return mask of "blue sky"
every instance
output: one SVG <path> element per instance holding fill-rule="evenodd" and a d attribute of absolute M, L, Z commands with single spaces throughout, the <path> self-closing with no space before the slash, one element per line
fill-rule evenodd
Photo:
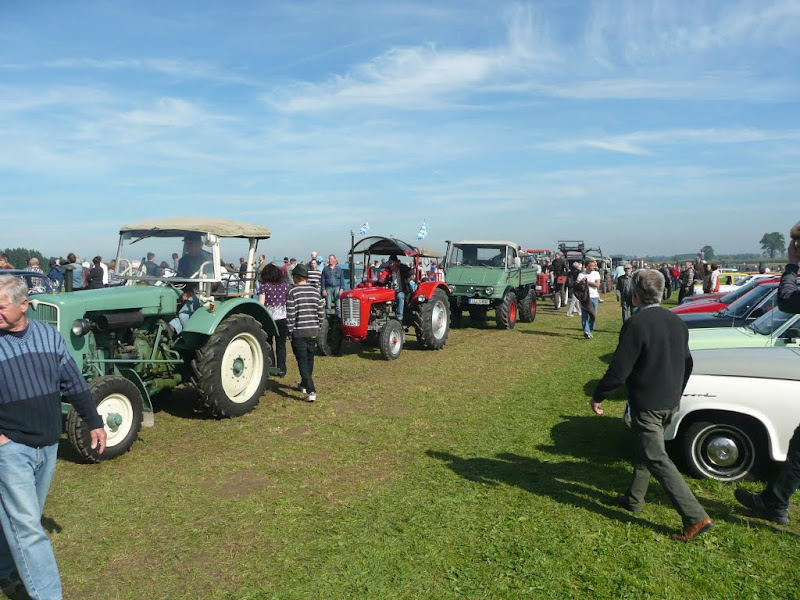
<path fill-rule="evenodd" d="M 119 225 L 143 219 L 184 215 L 224 217 L 266 225 L 274 232 L 266 254 L 306 256 L 311 251 L 345 253 L 352 230 L 369 220 L 372 235 L 392 235 L 412 242 L 424 220 L 429 234 L 424 245 L 442 249 L 446 239 L 507 239 L 529 247 L 554 247 L 558 239 L 582 239 L 611 253 L 650 254 L 692 252 L 709 243 L 719 252 L 756 252 L 763 232 L 786 232 L 797 221 L 800 174 L 800 1 L 612 0 L 377 2 L 45 1 L 0 3 L 0 195 L 4 216 L 0 247 L 34 247 L 48 254 L 114 254 Z"/>

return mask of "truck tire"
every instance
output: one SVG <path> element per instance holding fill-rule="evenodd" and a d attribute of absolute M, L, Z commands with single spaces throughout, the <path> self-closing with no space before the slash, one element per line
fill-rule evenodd
<path fill-rule="evenodd" d="M 382 356 L 387 360 L 394 360 L 399 356 L 403 348 L 403 338 L 404 334 L 402 326 L 398 320 L 390 319 L 381 329 L 379 335 L 379 345 Z"/>
<path fill-rule="evenodd" d="M 512 291 L 507 291 L 501 304 L 496 309 L 496 317 L 497 325 L 499 328 L 509 330 L 514 328 L 517 318 L 517 295 Z"/>
<path fill-rule="evenodd" d="M 89 428 L 73 407 L 67 415 L 66 430 L 69 443 L 85 462 L 95 463 L 116 458 L 128 452 L 132 447 L 137 438 L 142 426 L 143 416 L 143 398 L 137 386 L 126 378 L 118 376 L 103 376 L 89 382 L 89 388 L 101 417 L 107 434 L 107 445 L 103 454 L 99 454 L 92 448 Z"/>
<path fill-rule="evenodd" d="M 317 343 L 318 354 L 322 356 L 331 356 L 340 354 L 343 340 L 341 329 L 341 322 L 338 316 L 332 315 L 322 320 L 319 333 L 317 337 Z"/>
<path fill-rule="evenodd" d="M 249 315 L 235 314 L 222 321 L 200 350 L 198 350 L 192 364 L 202 405 L 210 414 L 218 418 L 240 416 L 254 410 L 268 383 L 271 351 L 265 332 L 258 321 Z"/>
<path fill-rule="evenodd" d="M 429 300 L 418 305 L 414 313 L 414 321 L 417 338 L 424 349 L 438 350 L 444 347 L 449 333 L 450 321 L 449 301 L 446 293 L 440 289 L 436 289 Z"/>
<path fill-rule="evenodd" d="M 535 290 L 531 289 L 528 293 L 519 303 L 519 320 L 525 323 L 529 323 L 534 321 L 536 317 L 537 307 L 537 300 Z"/>

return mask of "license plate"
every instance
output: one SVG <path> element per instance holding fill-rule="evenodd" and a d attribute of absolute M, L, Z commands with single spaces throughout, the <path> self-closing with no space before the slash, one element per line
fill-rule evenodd
<path fill-rule="evenodd" d="M 472 298 L 468 299 L 468 304 L 479 305 L 489 305 L 490 303 L 490 299 L 483 299 Z"/>
<path fill-rule="evenodd" d="M 360 324 L 359 323 L 357 319 L 349 318 L 351 319 L 344 319 L 344 325 L 350 327 L 356 327 Z"/>

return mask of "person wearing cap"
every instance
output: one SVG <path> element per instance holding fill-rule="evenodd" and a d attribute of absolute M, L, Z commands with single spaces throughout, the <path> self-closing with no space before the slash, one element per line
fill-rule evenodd
<path fill-rule="evenodd" d="M 623 267 L 623 274 L 617 278 L 616 285 L 617 294 L 620 298 L 620 302 L 622 307 L 622 316 L 623 324 L 632 315 L 634 308 L 631 285 L 632 267 L 631 263 L 625 263 Z"/>
<path fill-rule="evenodd" d="M 59 266 L 59 258 L 54 260 L 50 261 L 49 266 L 50 268 L 47 274 L 47 276 L 56 292 L 60 293 L 63 285 L 64 275 Z"/>
<path fill-rule="evenodd" d="M 406 298 L 410 296 L 412 292 L 409 283 L 409 279 L 411 270 L 408 266 L 401 263 L 397 255 L 392 254 L 389 258 L 388 265 L 378 276 L 378 284 L 390 287 L 396 292 L 396 317 L 402 323 L 403 321 Z"/>
<path fill-rule="evenodd" d="M 300 264 L 295 266 L 292 272 L 293 281 L 295 285 L 288 291 L 286 299 L 286 317 L 288 332 L 291 339 L 292 350 L 296 358 L 301 379 L 297 387 L 305 396 L 305 401 L 310 402 L 316 401 L 316 389 L 313 379 L 314 358 L 317 347 L 317 339 L 322 321 L 325 317 L 325 309 L 319 290 L 308 282 L 308 269 Z"/>

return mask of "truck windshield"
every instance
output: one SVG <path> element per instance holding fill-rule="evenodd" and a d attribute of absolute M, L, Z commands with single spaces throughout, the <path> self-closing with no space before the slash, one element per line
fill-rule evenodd
<path fill-rule="evenodd" d="M 450 266 L 470 266 L 493 267 L 503 268 L 505 265 L 507 249 L 505 245 L 455 245 L 451 251 L 447 265 Z"/>

